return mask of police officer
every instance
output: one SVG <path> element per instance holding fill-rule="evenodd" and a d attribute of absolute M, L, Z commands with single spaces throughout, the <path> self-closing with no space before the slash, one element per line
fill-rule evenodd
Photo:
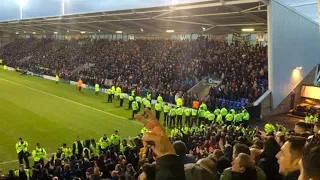
<path fill-rule="evenodd" d="M 145 108 L 149 109 L 150 111 L 151 109 L 151 102 L 149 100 L 145 100 L 144 102 Z M 144 115 L 147 115 L 145 113 L 144 111 Z"/>
<path fill-rule="evenodd" d="M 121 91 L 122 91 L 120 87 L 118 86 L 116 89 L 116 94 L 118 97 L 118 101 L 120 98 Z"/>
<path fill-rule="evenodd" d="M 63 152 L 65 157 L 68 158 L 70 158 L 72 155 L 72 150 L 69 148 L 68 148 L 66 143 L 64 143 L 61 148 L 62 152 Z"/>
<path fill-rule="evenodd" d="M 100 155 L 100 150 L 98 145 L 95 140 L 96 139 L 91 139 L 90 148 L 91 152 L 93 153 L 95 157 L 99 157 Z"/>
<path fill-rule="evenodd" d="M 90 149 L 90 140 L 85 140 L 85 145 L 83 149 L 83 158 L 91 159 L 91 153 L 92 153 Z"/>
<path fill-rule="evenodd" d="M 73 144 L 72 154 L 76 156 L 78 158 L 76 159 L 81 159 L 82 157 L 82 156 L 84 145 L 83 141 L 81 140 L 79 136 L 77 136 L 76 140 Z"/>
<path fill-rule="evenodd" d="M 220 109 L 218 108 L 217 107 L 214 111 L 214 113 L 216 116 L 220 114 Z"/>
<path fill-rule="evenodd" d="M 98 83 L 96 83 L 95 86 L 95 95 L 99 95 L 100 88 Z"/>
<path fill-rule="evenodd" d="M 23 160 L 25 161 L 27 169 L 31 168 L 30 167 L 29 165 L 29 161 L 28 157 L 29 155 L 28 148 L 28 142 L 26 141 L 24 141 L 24 139 L 20 137 L 18 142 L 16 144 L 16 151 L 18 155 L 19 164 L 23 164 Z"/>
<path fill-rule="evenodd" d="M 199 127 L 202 123 L 203 121 L 204 123 L 205 115 L 205 110 L 201 108 L 199 108 L 198 113 L 199 118 L 198 125 Z"/>
<path fill-rule="evenodd" d="M 119 135 L 118 136 L 118 131 L 116 130 L 115 129 L 114 134 L 111 135 L 110 138 L 111 145 L 115 148 L 115 152 L 121 151 L 120 150 L 120 145 L 121 139 Z"/>
<path fill-rule="evenodd" d="M 215 120 L 215 116 L 214 113 L 210 112 L 209 113 L 208 115 L 207 115 L 209 123 L 209 124 L 213 124 L 214 120 Z"/>
<path fill-rule="evenodd" d="M 155 105 L 155 109 L 156 117 L 159 121 L 160 120 L 160 116 L 162 109 L 162 101 L 160 104 L 159 100 Z"/>
<path fill-rule="evenodd" d="M 134 96 L 132 96 L 132 93 L 128 98 L 129 101 L 128 106 L 128 110 L 132 109 L 132 105 L 131 107 L 133 100 L 134 102 Z"/>
<path fill-rule="evenodd" d="M 162 96 L 159 94 L 157 98 L 157 102 L 162 104 L 163 100 Z"/>
<path fill-rule="evenodd" d="M 195 126 L 197 124 L 197 120 L 198 110 L 194 108 L 191 110 L 192 119 L 191 121 L 191 125 L 192 127 L 194 122 Z"/>
<path fill-rule="evenodd" d="M 248 122 L 250 118 L 250 114 L 247 112 L 248 111 L 244 109 L 242 112 L 243 112 L 243 126 L 246 127 L 248 126 Z"/>
<path fill-rule="evenodd" d="M 172 106 L 169 113 L 170 119 L 169 126 L 172 127 L 176 126 L 175 125 L 176 111 L 177 110 L 173 107 Z"/>
<path fill-rule="evenodd" d="M 132 149 L 131 145 L 129 145 L 126 139 L 123 139 L 120 145 L 120 150 L 122 153 L 126 153 Z"/>
<path fill-rule="evenodd" d="M 226 116 L 225 118 L 226 120 L 226 124 L 228 125 L 232 125 L 232 121 L 235 119 L 233 118 L 237 116 L 235 114 L 235 116 L 231 114 L 233 113 L 229 112 Z M 237 124 L 236 126 L 238 126 Z"/>
<path fill-rule="evenodd" d="M 141 134 L 143 134 L 148 131 L 149 131 L 147 127 L 144 126 L 141 130 L 141 132 L 140 130 Z"/>
<path fill-rule="evenodd" d="M 242 111 L 239 110 L 238 113 L 238 117 L 237 118 L 238 122 L 235 124 L 239 125 L 242 124 L 243 119 L 243 115 Z"/>
<path fill-rule="evenodd" d="M 222 116 L 220 112 L 220 111 L 216 113 L 218 114 L 215 113 L 213 114 L 216 114 L 217 118 L 216 116 L 216 122 L 220 124 L 222 123 Z M 215 110 L 215 112 L 216 112 L 216 111 Z"/>
<path fill-rule="evenodd" d="M 201 108 L 206 111 L 207 111 L 207 104 L 206 106 L 205 102 L 201 102 L 203 103 L 200 105 L 200 109 Z"/>
<path fill-rule="evenodd" d="M 115 92 L 116 90 L 114 85 L 111 87 L 112 99 L 114 99 Z M 112 101 L 111 100 L 111 102 L 112 102 Z"/>
<path fill-rule="evenodd" d="M 228 114 L 228 110 L 224 107 L 220 110 L 220 114 L 222 115 L 222 119 L 225 120 L 226 115 Z"/>
<path fill-rule="evenodd" d="M 112 98 L 113 100 L 112 96 L 113 96 L 112 92 L 112 88 L 109 88 L 107 94 L 108 92 L 108 103 L 112 103 Z"/>
<path fill-rule="evenodd" d="M 32 157 L 34 161 L 34 166 L 35 166 L 40 163 L 43 167 L 44 165 L 44 161 L 46 158 L 47 154 L 45 150 L 45 149 L 40 146 L 40 143 L 38 143 L 37 142 L 36 147 L 32 152 Z"/>
<path fill-rule="evenodd" d="M 235 111 L 236 112 L 232 107 L 229 111 L 229 113 L 232 113 L 230 114 L 235 115 Z"/>
<path fill-rule="evenodd" d="M 205 111 L 205 124 L 209 124 L 209 122 L 208 118 L 211 113 L 208 109 Z"/>
<path fill-rule="evenodd" d="M 61 148 L 58 148 L 51 158 L 51 164 L 53 164 L 58 165 L 56 164 L 58 160 L 61 164 L 59 165 L 62 165 L 62 161 L 66 158 L 65 157 L 64 153 L 63 153 Z"/>
<path fill-rule="evenodd" d="M 151 93 L 147 92 L 147 99 L 151 104 L 152 96 L 151 98 Z"/>
<path fill-rule="evenodd" d="M 135 89 L 133 87 L 131 90 L 131 95 L 134 99 L 136 95 Z"/>
<path fill-rule="evenodd" d="M 60 79 L 59 78 L 58 74 L 56 74 L 55 78 L 56 84 L 58 84 Z"/>
<path fill-rule="evenodd" d="M 136 100 L 134 100 L 131 105 L 132 107 L 132 119 L 134 119 L 136 114 L 137 114 L 139 109 L 139 105 Z"/>
<path fill-rule="evenodd" d="M 145 97 L 143 97 L 142 100 L 143 109 L 147 108 L 145 106 L 145 101 L 147 101 L 147 98 Z"/>
<path fill-rule="evenodd" d="M 266 133 L 270 133 L 274 132 L 275 128 L 269 121 L 266 125 L 265 123 L 264 129 Z"/>
<path fill-rule="evenodd" d="M 177 126 L 182 127 L 182 119 L 183 111 L 181 107 L 177 107 L 176 109 L 177 121 Z"/>
<path fill-rule="evenodd" d="M 190 120 L 191 116 L 191 109 L 190 108 L 186 108 L 183 110 L 185 117 L 185 125 L 188 125 L 186 126 L 191 127 L 192 122 L 191 124 L 191 118 Z"/>
<path fill-rule="evenodd" d="M 167 102 L 163 107 L 164 117 L 164 123 L 166 127 L 169 119 L 169 114 L 170 108 Z"/>
<path fill-rule="evenodd" d="M 125 96 L 125 94 L 124 93 L 120 93 L 119 97 L 120 99 L 120 107 L 124 106 L 123 105 L 124 100 Z"/>
<path fill-rule="evenodd" d="M 181 96 L 180 98 L 179 96 L 176 100 L 176 104 L 178 107 L 182 107 L 183 103 Z"/>
<path fill-rule="evenodd" d="M 140 112 L 142 103 L 142 98 L 140 96 L 136 96 L 136 98 L 135 99 L 138 104 L 138 112 Z"/>
<path fill-rule="evenodd" d="M 107 148 L 108 148 L 110 144 L 109 145 L 109 140 L 106 133 L 105 135 L 104 133 L 104 136 L 100 138 L 99 143 L 100 147 L 100 151 L 101 151 L 105 154 L 107 152 Z"/>

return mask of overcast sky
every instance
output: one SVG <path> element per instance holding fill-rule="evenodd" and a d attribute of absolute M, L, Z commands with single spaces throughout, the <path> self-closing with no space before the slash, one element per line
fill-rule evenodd
<path fill-rule="evenodd" d="M 130 9 L 145 7 L 149 7 L 162 5 L 170 3 L 177 3 L 194 2 L 200 0 L 65 0 L 65 12 L 66 14 L 86 12 L 105 11 L 111 10 Z M 25 0 L 27 2 L 23 10 L 23 17 L 26 18 L 49 16 L 54 16 L 62 14 L 62 0 Z M 18 2 L 22 0 L 0 0 L 0 21 L 6 20 L 19 19 L 20 17 L 19 4 Z M 317 12 L 317 5 L 310 5 L 306 6 L 298 7 L 296 9 L 316 21 L 318 20 Z M 316 0 L 279 0 L 286 4 L 295 4 L 312 2 L 316 2 Z"/>

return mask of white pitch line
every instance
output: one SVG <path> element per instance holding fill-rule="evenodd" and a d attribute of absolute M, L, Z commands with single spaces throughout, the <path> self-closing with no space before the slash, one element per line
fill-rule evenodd
<path fill-rule="evenodd" d="M 106 111 L 111 111 L 116 109 L 118 108 L 111 108 L 109 109 L 104 110 Z"/>
<path fill-rule="evenodd" d="M 113 116 L 118 118 L 127 120 L 128 119 L 114 114 L 110 113 L 107 112 L 90 106 L 80 103 L 64 98 L 47 92 L 40 90 L 24 85 L 11 81 L 1 78 L 0 79 L 1 80 L 2 80 L 13 84 L 27 88 L 44 94 L 61 99 L 78 105 L 89 108 L 90 109 L 95 110 L 99 112 Z M 132 122 L 136 123 L 138 124 L 142 124 L 136 121 L 129 121 Z"/>

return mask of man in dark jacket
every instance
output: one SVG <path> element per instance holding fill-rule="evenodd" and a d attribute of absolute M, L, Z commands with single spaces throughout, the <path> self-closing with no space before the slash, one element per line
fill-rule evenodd
<path fill-rule="evenodd" d="M 264 146 L 260 161 L 259 161 L 257 166 L 261 168 L 266 174 L 268 180 L 282 180 L 282 176 L 279 173 L 279 165 L 277 162 L 276 154 L 279 152 L 281 147 L 278 144 L 275 138 L 271 136 L 267 136 L 264 141 Z"/>
<path fill-rule="evenodd" d="M 148 116 L 150 120 L 147 120 L 139 114 L 135 117 L 146 126 L 150 131 L 144 133 L 142 138 L 144 145 L 150 146 L 157 157 L 156 164 L 156 180 L 185 180 L 184 166 L 180 158 L 176 153 L 170 141 L 168 136 L 165 131 L 165 129 L 161 126 L 159 122 L 153 115 L 150 110 L 146 109 L 145 108 L 145 112 Z"/>
<path fill-rule="evenodd" d="M 302 180 L 309 179 L 315 180 L 319 179 L 320 175 L 320 160 L 319 162 L 320 156 L 320 145 L 319 147 L 320 141 L 320 136 L 317 135 L 308 140 L 308 144 L 305 146 L 302 158 L 299 163 L 300 167 L 301 175 L 300 173 L 299 179 L 304 179 Z"/>
<path fill-rule="evenodd" d="M 192 156 L 190 155 L 186 155 L 187 149 L 185 143 L 182 141 L 177 141 L 173 143 L 173 146 L 177 155 L 180 157 L 184 165 L 185 164 L 192 163 L 196 163 L 196 159 Z"/>
<path fill-rule="evenodd" d="M 244 153 L 240 153 L 237 158 L 233 161 L 232 166 L 232 171 L 231 178 L 232 180 L 237 179 L 255 180 L 258 179 L 254 161 L 253 160 L 250 156 Z"/>
<path fill-rule="evenodd" d="M 284 180 L 297 180 L 299 176 L 300 173 L 299 168 L 299 162 L 302 156 L 304 146 L 306 142 L 306 138 L 298 136 L 291 136 L 286 139 L 286 143 L 282 146 L 280 151 L 276 156 L 278 160 L 279 168 L 279 173 L 283 175 L 284 176 Z"/>
<path fill-rule="evenodd" d="M 19 177 L 15 175 L 13 170 L 9 170 L 8 176 L 4 179 L 7 180 L 19 180 Z"/>
<path fill-rule="evenodd" d="M 233 161 L 237 158 L 240 153 L 242 153 L 246 154 L 250 156 L 250 151 L 249 147 L 243 144 L 236 144 L 233 149 L 233 153 L 232 158 Z M 221 176 L 220 180 L 232 180 L 233 174 L 232 167 L 230 168 L 225 169 L 221 175 Z M 266 180 L 266 175 L 263 171 L 263 170 L 258 167 L 255 167 L 255 172 L 257 176 L 257 180 Z"/>

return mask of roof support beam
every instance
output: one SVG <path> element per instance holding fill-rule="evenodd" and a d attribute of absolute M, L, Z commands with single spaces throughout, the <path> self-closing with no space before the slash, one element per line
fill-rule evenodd
<path fill-rule="evenodd" d="M 207 31 L 219 25 L 219 24 L 210 20 L 206 20 L 205 18 L 201 18 L 201 22 L 202 21 L 209 24 L 213 24 L 211 25 L 213 26 L 205 30 L 206 31 Z M 237 30 L 229 27 L 225 27 L 225 29 L 226 29 L 233 32 L 240 32 Z M 199 20 L 200 20 L 200 18 L 199 17 L 194 17 Z"/>
<path fill-rule="evenodd" d="M 213 26 L 215 25 L 209 24 L 198 22 L 184 21 L 175 20 L 167 19 L 156 18 L 158 19 L 156 20 L 165 21 L 174 22 L 186 24 L 202 25 L 209 26 Z"/>
<path fill-rule="evenodd" d="M 269 3 L 269 0 L 258 0 L 264 3 L 266 5 L 270 4 Z"/>
<path fill-rule="evenodd" d="M 221 27 L 236 26 L 256 26 L 265 25 L 262 23 L 247 23 L 245 24 L 230 24 L 216 25 L 217 27 Z"/>
<path fill-rule="evenodd" d="M 265 4 L 261 5 L 260 4 L 259 2 L 259 6 L 257 6 L 247 9 L 245 9 L 241 11 L 242 13 L 247 12 L 251 13 L 249 12 L 252 10 L 256 10 L 260 11 L 261 8 L 267 6 Z"/>
<path fill-rule="evenodd" d="M 257 21 L 264 23 L 265 25 L 267 24 L 267 20 L 264 19 L 253 14 L 249 13 L 245 13 L 241 12 L 244 10 L 234 5 L 226 5 L 228 6 L 224 6 L 232 10 L 244 15 L 245 16 L 249 17 Z"/>
<path fill-rule="evenodd" d="M 167 14 L 171 13 L 173 11 L 167 11 L 169 12 L 165 12 L 158 15 L 152 17 L 152 19 L 154 19 Z"/>
<path fill-rule="evenodd" d="M 122 30 L 127 29 L 125 27 L 117 25 L 112 23 L 104 22 L 104 23 L 109 25 L 110 26 L 114 27 L 115 29 L 115 31 L 120 30 Z M 98 20 L 95 19 L 90 17 L 82 16 L 82 18 L 86 18 L 92 20 L 94 22 Z M 113 16 L 116 17 L 118 21 L 123 21 L 123 19 L 121 18 L 117 18 L 117 16 Z M 82 23 L 80 24 L 84 24 L 86 23 Z M 89 26 L 93 26 L 95 25 L 91 25 Z"/>
<path fill-rule="evenodd" d="M 133 25 L 137 25 L 141 28 L 145 30 L 143 31 L 148 30 L 152 30 L 152 32 L 157 32 L 160 30 L 151 26 L 149 26 L 137 21 L 133 22 L 135 21 L 125 21 Z"/>
<path fill-rule="evenodd" d="M 221 2 L 216 2 L 212 3 L 208 3 L 193 5 L 182 5 L 175 7 L 175 6 L 171 9 L 174 10 L 183 10 L 194 9 L 203 8 L 212 7 L 221 6 Z M 258 1 L 256 0 L 241 0 L 239 1 L 224 1 L 224 5 L 233 5 L 242 4 L 251 3 L 255 3 Z"/>

